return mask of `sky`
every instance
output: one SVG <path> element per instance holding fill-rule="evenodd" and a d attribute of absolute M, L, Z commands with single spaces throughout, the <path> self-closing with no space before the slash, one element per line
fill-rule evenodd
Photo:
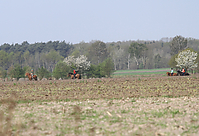
<path fill-rule="evenodd" d="M 121 0 L 0 0 L 0 45 L 7 43 L 11 44 L 20 43 L 27 40 L 29 43 L 55 41 L 65 41 L 69 43 L 89 42 L 93 40 L 100 40 L 104 42 L 112 42 L 134 40 L 159 40 L 164 37 L 174 37 L 177 35 L 199 39 L 199 0 Z"/>

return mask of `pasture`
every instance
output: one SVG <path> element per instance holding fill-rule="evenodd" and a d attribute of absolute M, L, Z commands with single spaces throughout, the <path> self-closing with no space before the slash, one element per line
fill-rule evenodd
<path fill-rule="evenodd" d="M 192 75 L 188 77 L 182 77 L 178 76 L 174 77 L 160 76 L 159 77 L 153 75 L 145 77 L 139 76 L 132 76 L 117 78 L 89 79 L 73 80 L 69 79 L 65 80 L 58 80 L 13 82 L 0 82 L 0 135 L 31 135 L 35 136 L 42 135 L 50 135 L 54 136 L 73 135 L 147 135 L 151 136 L 180 135 L 199 135 L 199 75 Z"/>
<path fill-rule="evenodd" d="M 138 76 L 142 75 L 143 76 L 154 75 L 158 74 L 161 75 L 165 75 L 165 73 L 170 71 L 170 68 L 162 68 L 158 69 L 147 69 L 131 70 L 118 70 L 113 73 L 113 77 L 117 77 L 128 76 Z"/>

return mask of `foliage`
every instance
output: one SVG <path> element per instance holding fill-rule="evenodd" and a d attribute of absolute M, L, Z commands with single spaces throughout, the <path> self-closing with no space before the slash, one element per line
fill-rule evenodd
<path fill-rule="evenodd" d="M 176 68 L 177 62 L 174 60 L 177 58 L 178 54 L 174 54 L 176 55 L 173 55 L 169 61 L 169 63 L 168 63 L 171 68 Z"/>
<path fill-rule="evenodd" d="M 42 67 L 40 68 L 38 68 L 37 73 L 36 71 L 38 78 L 39 76 L 39 79 L 45 78 L 44 77 L 48 79 L 50 76 L 51 78 L 51 74 L 50 73 L 46 68 Z"/>
<path fill-rule="evenodd" d="M 158 54 L 157 54 L 154 59 L 155 63 L 155 68 L 160 68 L 161 66 L 160 61 L 161 63 L 161 56 Z"/>
<path fill-rule="evenodd" d="M 87 70 L 89 70 L 90 66 L 90 61 L 87 61 L 87 57 L 84 55 L 80 55 L 79 57 L 75 58 L 73 57 L 75 56 L 70 56 L 66 58 L 65 58 L 63 62 L 64 62 L 73 69 L 75 69 L 79 71 L 81 72 L 79 73 L 82 73 Z"/>
<path fill-rule="evenodd" d="M 69 66 L 65 63 L 61 61 L 57 63 L 53 72 L 53 77 L 55 77 L 57 79 L 62 78 L 60 79 L 64 79 L 67 78 L 67 74 L 71 71 Z"/>
<path fill-rule="evenodd" d="M 24 68 L 23 70 L 19 64 L 15 64 L 13 68 L 13 66 L 9 68 L 8 72 L 9 70 L 8 75 L 12 78 L 17 78 L 17 81 L 20 77 L 21 78 L 25 77 L 25 73 Z"/>
<path fill-rule="evenodd" d="M 31 69 L 34 69 L 29 66 L 24 66 L 23 68 L 26 74 L 27 72 L 30 73 L 31 71 Z M 34 75 L 34 70 L 33 73 Z"/>
<path fill-rule="evenodd" d="M 19 43 L 13 44 L 7 44 L 7 43 L 0 46 L 0 50 L 3 50 L 7 52 L 7 53 L 16 52 L 25 52 L 29 51 L 30 55 L 35 55 L 36 52 L 42 53 L 43 51 L 43 53 L 50 52 L 52 49 L 58 52 L 61 56 L 65 57 L 70 53 L 70 49 L 71 50 L 74 48 L 72 44 L 67 43 L 64 41 L 61 42 L 57 41 L 53 41 L 55 42 L 50 41 L 46 43 L 42 42 L 38 43 L 30 44 L 26 41 L 25 41 L 21 44 L 17 44 Z"/>
<path fill-rule="evenodd" d="M 28 66 L 36 70 L 42 67 L 46 69 L 51 72 L 54 71 L 55 66 L 58 62 L 64 58 L 68 57 L 70 53 L 75 59 L 80 55 L 84 55 L 88 57 L 88 61 L 90 61 L 90 64 L 97 65 L 103 62 L 108 56 L 112 58 L 114 62 L 115 70 L 136 69 L 140 68 L 143 69 L 152 69 L 156 67 L 164 68 L 168 67 L 168 63 L 171 56 L 172 49 L 171 45 L 175 45 L 176 49 L 182 48 L 177 46 L 177 42 L 174 42 L 174 37 L 172 42 L 169 37 L 169 40 L 152 41 L 142 41 L 144 40 L 131 41 L 133 40 L 125 41 L 109 42 L 105 43 L 101 41 L 91 41 L 86 43 L 84 42 L 77 43 L 73 45 L 65 42 L 59 41 L 39 42 L 31 44 L 26 41 L 20 44 L 16 43 L 17 44 L 8 44 L 6 43 L 0 46 L 0 67 L 7 71 L 10 67 L 16 65 L 14 64 L 19 64 L 23 68 L 24 66 Z M 199 39 L 188 38 L 187 41 L 187 45 L 192 48 L 196 51 L 198 51 Z M 148 47 L 142 49 L 141 52 L 139 50 L 141 46 L 139 46 L 132 50 L 132 53 L 129 49 L 130 45 L 135 43 Z M 161 61 L 153 60 L 158 53 L 161 57 Z M 134 56 L 133 52 L 137 50 L 139 54 Z M 74 64 L 71 67 L 75 68 Z"/>
<path fill-rule="evenodd" d="M 60 52 L 56 52 L 56 51 L 52 49 L 49 53 L 44 54 L 40 57 L 42 57 L 42 60 L 45 65 L 44 65 L 47 69 L 48 67 L 48 70 L 52 72 L 57 62 L 60 62 L 58 61 L 63 60 L 63 57 L 58 53 Z"/>
<path fill-rule="evenodd" d="M 172 41 L 170 45 L 171 52 L 169 53 L 172 55 L 178 54 L 178 52 L 184 50 L 186 47 L 187 49 L 187 39 L 181 36 L 175 36 Z"/>
<path fill-rule="evenodd" d="M 76 59 L 79 55 L 80 57 L 80 51 L 77 49 L 76 49 L 72 52 L 71 56 L 74 56 Z"/>
<path fill-rule="evenodd" d="M 137 68 L 139 68 L 139 63 L 140 65 L 139 58 L 141 58 L 141 57 L 146 50 L 148 50 L 147 46 L 144 44 L 136 42 L 132 42 L 130 46 L 128 51 L 131 55 L 131 58 L 132 56 L 135 60 L 137 65 Z"/>
<path fill-rule="evenodd" d="M 112 59 L 110 58 L 108 58 L 101 63 L 97 65 L 95 65 L 91 64 L 90 69 L 86 72 L 87 78 L 93 77 L 98 78 L 104 77 L 106 76 L 110 77 L 111 75 L 114 71 L 114 64 Z"/>
<path fill-rule="evenodd" d="M 125 62 L 126 56 L 125 58 L 126 54 L 126 53 L 124 49 L 120 48 L 118 49 L 117 45 L 116 47 L 111 47 L 115 49 L 112 49 L 112 51 L 110 51 L 111 58 L 113 59 L 114 64 L 114 68 L 115 70 L 119 69 L 123 69 L 124 66 L 125 68 L 125 64 L 126 60 Z"/>
<path fill-rule="evenodd" d="M 7 75 L 7 71 L 5 70 L 1 67 L 0 68 L 0 76 L 1 78 L 5 78 Z"/>
<path fill-rule="evenodd" d="M 197 64 L 196 59 L 198 55 L 197 53 L 189 49 L 185 50 L 180 52 L 175 60 L 177 63 L 176 67 L 177 66 L 181 68 L 185 68 L 186 70 L 188 69 L 192 69 L 197 67 L 198 63 Z"/>
<path fill-rule="evenodd" d="M 9 63 L 9 54 L 3 50 L 0 50 L 0 65 L 3 69 L 7 69 L 9 66 L 7 65 L 9 65 L 8 61 Z"/>
<path fill-rule="evenodd" d="M 107 75 L 109 78 L 111 75 L 114 71 L 114 64 L 112 59 L 111 58 L 107 58 L 101 65 L 100 70 L 101 75 Z"/>
<path fill-rule="evenodd" d="M 101 41 L 95 41 L 88 50 L 88 57 L 92 64 L 97 64 L 101 63 L 106 59 L 108 55 L 107 48 L 105 43 Z"/>
<path fill-rule="evenodd" d="M 101 73 L 103 72 L 100 72 L 101 67 L 100 63 L 99 65 L 94 65 L 92 63 L 88 71 L 86 71 L 87 78 L 99 78 L 104 77 L 106 76 Z"/>

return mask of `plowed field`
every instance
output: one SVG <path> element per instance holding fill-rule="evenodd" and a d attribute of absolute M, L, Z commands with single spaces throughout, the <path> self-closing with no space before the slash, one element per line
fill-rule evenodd
<path fill-rule="evenodd" d="M 51 80 L 47 81 L 9 82 L 4 82 L 0 83 L 0 101 L 1 99 L 0 128 L 1 134 L 20 135 L 74 135 L 158 135 L 199 135 L 199 75 L 193 75 L 189 77 L 140 77 L 142 76 L 123 78 L 86 79 L 76 80 L 63 80 L 55 81 Z"/>

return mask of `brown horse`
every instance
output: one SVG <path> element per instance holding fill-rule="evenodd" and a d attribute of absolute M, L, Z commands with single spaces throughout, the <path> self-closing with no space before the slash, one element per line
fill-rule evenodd
<path fill-rule="evenodd" d="M 71 79 L 74 79 L 74 74 L 72 73 L 68 73 L 68 77 L 67 75 L 68 78 L 70 75 Z M 80 79 L 81 79 L 81 75 L 80 74 L 76 74 L 75 77 L 75 78 Z"/>
<path fill-rule="evenodd" d="M 172 73 L 167 72 L 166 74 L 169 76 L 178 76 L 178 74 L 177 73 L 173 73 L 173 75 L 170 74 Z"/>
<path fill-rule="evenodd" d="M 25 76 L 29 76 L 28 77 L 31 82 L 32 78 L 32 77 L 30 73 L 26 73 Z M 33 78 L 36 82 L 37 80 L 37 76 L 35 75 L 33 75 Z"/>

